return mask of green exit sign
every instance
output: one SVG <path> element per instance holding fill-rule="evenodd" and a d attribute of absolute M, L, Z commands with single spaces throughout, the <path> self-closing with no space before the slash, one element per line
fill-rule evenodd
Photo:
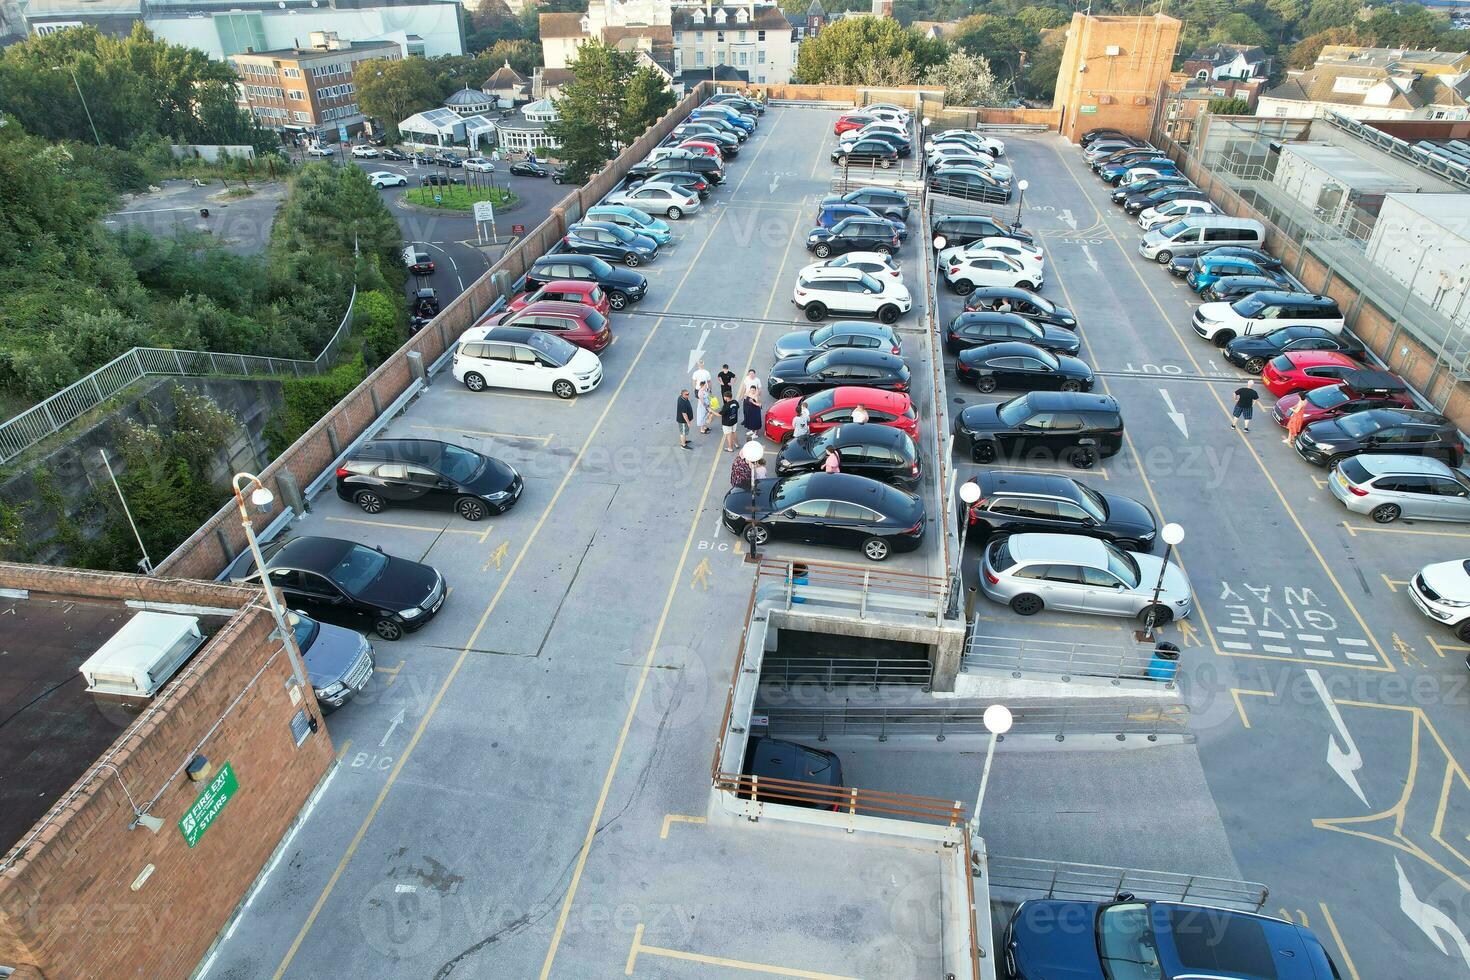
<path fill-rule="evenodd" d="M 1096 114 L 1098 110 L 1098 105 L 1082 105 L 1079 109 L 1080 114 Z"/>
<path fill-rule="evenodd" d="M 178 826 L 189 847 L 193 848 L 238 789 L 238 783 L 230 763 L 226 762 L 218 774 L 213 777 L 179 822 Z"/>

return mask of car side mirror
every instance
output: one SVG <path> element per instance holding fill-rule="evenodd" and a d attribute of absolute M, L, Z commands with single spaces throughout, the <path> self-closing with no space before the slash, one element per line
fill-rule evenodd
<path fill-rule="evenodd" d="M 794 519 L 797 515 L 795 509 L 789 509 L 784 511 L 782 516 L 789 519 Z"/>

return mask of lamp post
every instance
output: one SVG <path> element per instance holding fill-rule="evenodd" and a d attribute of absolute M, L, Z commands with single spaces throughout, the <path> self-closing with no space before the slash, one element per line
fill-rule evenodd
<path fill-rule="evenodd" d="M 989 778 L 995 746 L 999 738 L 1008 732 L 1012 726 L 1013 718 L 1011 711 L 1002 704 L 992 704 L 983 713 L 983 723 L 990 736 L 978 791 L 970 822 L 969 830 L 972 838 L 979 836 L 979 818 Z"/>
<path fill-rule="evenodd" d="M 1144 633 L 1145 638 L 1150 641 L 1154 640 L 1155 618 L 1164 579 L 1173 547 L 1184 540 L 1185 532 L 1181 525 L 1172 522 L 1165 524 L 1161 532 L 1166 547 L 1150 605 Z"/>
<path fill-rule="evenodd" d="M 1029 187 L 1029 183 L 1026 179 L 1022 179 L 1016 185 L 1019 191 L 1015 225 L 1019 228 L 1022 223 L 1022 211 L 1024 199 L 1024 194 Z"/>
<path fill-rule="evenodd" d="M 746 561 L 754 563 L 759 561 L 758 544 L 755 537 L 756 517 L 756 497 L 757 481 L 755 473 L 755 465 L 764 457 L 764 448 L 758 440 L 750 439 L 740 449 L 740 456 L 750 465 L 750 518 L 748 522 L 746 535 L 750 548 Z"/>
<path fill-rule="evenodd" d="M 974 480 L 967 480 L 958 488 L 958 496 L 963 505 L 961 509 L 958 543 L 958 549 L 953 576 L 954 585 L 950 600 L 948 613 L 952 616 L 958 615 L 960 596 L 964 588 L 963 575 L 963 564 L 965 553 L 965 546 L 969 521 L 969 510 L 981 497 L 980 487 Z"/>
<path fill-rule="evenodd" d="M 274 503 L 274 494 L 265 487 L 258 476 L 247 472 L 239 472 L 232 479 L 232 485 L 245 534 L 282 643 L 291 666 L 294 683 L 299 687 L 306 687 L 306 677 L 295 646 L 291 628 L 279 599 L 270 581 L 254 530 L 246 500 L 241 485 L 242 478 L 248 486 L 253 485 L 254 489 L 250 493 L 249 504 L 262 512 L 268 512 Z"/>
<path fill-rule="evenodd" d="M 104 449 L 99 448 L 99 454 L 117 494 L 120 503 L 132 530 L 142 555 L 140 566 L 145 574 L 151 575 L 153 571 L 152 563 L 124 495 L 113 471 Z"/>
<path fill-rule="evenodd" d="M 84 95 L 80 87 L 76 73 L 72 67 L 66 65 L 66 69 L 71 76 L 76 90 L 87 118 L 97 146 L 101 147 L 101 141 Z M 62 71 L 62 66 L 53 66 L 51 71 Z"/>
<path fill-rule="evenodd" d="M 920 157 L 921 177 L 927 169 L 926 160 L 927 155 L 924 151 L 927 130 L 931 126 L 932 120 L 926 116 L 921 118 L 921 123 L 920 130 L 918 134 L 918 150 Z"/>

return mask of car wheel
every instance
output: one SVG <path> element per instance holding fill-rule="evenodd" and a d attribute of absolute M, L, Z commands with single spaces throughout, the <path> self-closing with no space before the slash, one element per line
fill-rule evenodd
<path fill-rule="evenodd" d="M 1349 458 L 1349 454 L 1334 454 L 1329 457 L 1326 463 L 1326 467 L 1329 471 L 1339 466 L 1345 460 Z"/>
<path fill-rule="evenodd" d="M 630 252 L 625 255 L 624 260 L 625 265 L 630 268 L 637 267 L 640 263 L 640 257 L 635 253 Z"/>
<path fill-rule="evenodd" d="M 825 305 L 819 302 L 811 302 L 804 309 L 806 317 L 809 321 L 815 322 L 820 321 L 825 318 L 827 311 Z"/>
<path fill-rule="evenodd" d="M 888 543 L 881 538 L 873 537 L 866 540 L 863 545 L 863 554 L 872 561 L 883 561 L 890 555 L 891 549 Z"/>
<path fill-rule="evenodd" d="M 681 208 L 676 206 L 672 206 L 667 209 L 666 216 L 672 220 L 678 220 L 682 218 L 683 212 Z"/>
<path fill-rule="evenodd" d="M 825 243 L 819 243 L 814 247 L 813 251 L 816 256 L 820 258 L 827 258 L 830 254 L 830 247 Z"/>
<path fill-rule="evenodd" d="M 787 386 L 779 389 L 778 398 L 796 398 L 802 396 L 802 389 L 794 386 Z"/>
<path fill-rule="evenodd" d="M 1467 619 L 1454 628 L 1457 638 L 1463 642 L 1470 641 L 1470 619 Z"/>
<path fill-rule="evenodd" d="M 611 291 L 608 293 L 609 305 L 612 310 L 623 310 L 628 304 L 628 297 L 624 293 L 617 291 Z"/>
<path fill-rule="evenodd" d="M 1148 624 L 1151 617 L 1154 627 L 1165 625 L 1172 621 L 1173 615 L 1172 610 L 1164 604 L 1159 603 L 1146 606 L 1138 615 L 1138 621 L 1142 624 Z"/>
<path fill-rule="evenodd" d="M 986 375 L 977 377 L 976 386 L 979 391 L 983 393 L 988 393 L 992 392 L 998 387 L 998 383 L 994 376 Z"/>
<path fill-rule="evenodd" d="M 472 372 L 465 375 L 464 379 L 464 383 L 469 390 L 476 392 L 482 391 L 486 386 L 484 378 L 477 373 Z"/>
<path fill-rule="evenodd" d="M 879 166 L 883 169 L 889 169 L 893 162 L 886 158 L 884 158 L 879 160 Z"/>
<path fill-rule="evenodd" d="M 880 245 L 874 250 L 879 254 L 886 256 L 892 256 L 892 247 L 885 245 Z"/>
<path fill-rule="evenodd" d="M 1068 458 L 1069 464 L 1076 468 L 1083 469 L 1091 468 L 1097 462 L 1097 454 L 1089 447 L 1080 447 L 1071 451 Z"/>
<path fill-rule="evenodd" d="M 563 179 L 559 176 L 555 176 L 552 178 L 554 183 L 559 185 L 563 183 Z"/>
<path fill-rule="evenodd" d="M 880 322 L 886 324 L 893 324 L 899 317 L 900 313 L 897 307 L 891 304 L 886 304 L 878 310 L 877 316 Z"/>
<path fill-rule="evenodd" d="M 385 503 L 382 497 L 373 491 L 365 490 L 357 492 L 353 501 L 365 512 L 371 514 L 378 514 L 384 509 Z"/>
<path fill-rule="evenodd" d="M 1023 616 L 1031 616 L 1040 612 L 1044 607 L 1044 602 L 1040 597 L 1033 594 L 1023 593 L 1012 598 L 1009 604 L 1012 611 Z"/>
<path fill-rule="evenodd" d="M 1081 387 L 1080 381 L 1069 379 L 1062 382 L 1060 390 L 1066 392 L 1075 392 L 1080 391 Z"/>
<path fill-rule="evenodd" d="M 557 397 L 565 400 L 573 398 L 576 394 L 575 386 L 569 380 L 561 379 L 553 383 L 552 391 Z"/>
<path fill-rule="evenodd" d="M 994 445 L 989 442 L 981 442 L 972 447 L 972 457 L 975 462 L 980 463 L 990 463 L 994 461 L 996 457 L 996 450 Z"/>
<path fill-rule="evenodd" d="M 1249 373 L 1258 375 L 1262 373 L 1266 362 L 1263 358 L 1257 357 L 1251 357 L 1246 363 L 1245 368 Z"/>
<path fill-rule="evenodd" d="M 484 519 L 488 514 L 488 508 L 483 502 L 472 498 L 462 498 L 456 505 L 456 509 L 460 516 L 468 521 L 477 522 Z"/>
<path fill-rule="evenodd" d="M 1156 254 L 1156 261 L 1161 265 L 1168 265 L 1172 260 L 1173 256 L 1172 252 L 1166 250 Z"/>
<path fill-rule="evenodd" d="M 1033 282 L 1023 280 L 1016 284 L 1017 288 L 1033 292 L 1036 291 Z"/>
<path fill-rule="evenodd" d="M 1385 503 L 1376 507 L 1371 511 L 1370 515 L 1376 523 L 1385 524 L 1391 523 L 1397 519 L 1401 513 L 1401 509 L 1397 504 Z"/>
<path fill-rule="evenodd" d="M 1229 330 L 1224 330 L 1217 334 L 1213 339 L 1213 343 L 1219 348 L 1223 348 L 1236 336 L 1234 332 Z"/>
<path fill-rule="evenodd" d="M 1139 541 L 1128 539 L 1113 540 L 1114 545 L 1121 550 L 1129 552 L 1142 552 L 1147 553 L 1150 549 L 1146 547 Z"/>
<path fill-rule="evenodd" d="M 403 635 L 403 628 L 399 623 L 388 619 L 379 619 L 374 626 L 375 633 L 384 640 L 393 641 L 401 639 Z"/>
<path fill-rule="evenodd" d="M 968 295 L 973 292 L 976 288 L 974 284 L 967 280 L 960 280 L 952 284 L 954 291 L 959 295 Z"/>
<path fill-rule="evenodd" d="M 745 533 L 746 540 L 756 546 L 763 546 L 770 540 L 770 534 L 767 528 L 759 524 L 752 524 L 747 526 Z"/>

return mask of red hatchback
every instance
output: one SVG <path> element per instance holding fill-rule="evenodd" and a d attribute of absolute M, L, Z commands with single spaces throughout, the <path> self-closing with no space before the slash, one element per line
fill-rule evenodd
<path fill-rule="evenodd" d="M 717 162 L 722 162 L 722 155 L 717 145 L 706 141 L 695 139 L 680 142 L 679 147 L 700 153 Z"/>
<path fill-rule="evenodd" d="M 1303 392 L 1341 382 L 1347 374 L 1361 370 L 1361 364 L 1344 354 L 1327 351 L 1300 351 L 1280 355 L 1271 359 L 1263 369 L 1262 378 L 1265 387 L 1278 398 L 1289 393 Z"/>
<path fill-rule="evenodd" d="M 834 135 L 840 135 L 845 132 L 860 129 L 874 121 L 874 117 L 864 114 L 851 113 L 840 116 L 834 127 Z"/>
<path fill-rule="evenodd" d="M 793 421 L 799 405 L 804 402 L 809 409 L 811 433 L 816 434 L 838 425 L 853 421 L 853 409 L 861 404 L 868 413 L 870 423 L 887 425 L 898 428 L 917 441 L 919 433 L 917 415 L 907 394 L 854 386 L 846 386 L 819 391 L 804 398 L 787 398 L 776 401 L 765 414 L 765 436 L 774 442 L 783 443 L 791 437 Z"/>
<path fill-rule="evenodd" d="M 505 312 L 484 320 L 482 326 L 510 325 L 532 328 L 554 334 L 578 346 L 597 353 L 607 347 L 611 340 L 608 318 L 594 308 L 576 303 L 540 301 L 513 312 Z"/>
<path fill-rule="evenodd" d="M 606 318 L 610 313 L 610 302 L 607 295 L 596 282 L 583 280 L 552 280 L 534 292 L 523 293 L 511 300 L 504 312 L 515 312 L 537 302 L 548 301 L 579 304 L 594 308 Z"/>
<path fill-rule="evenodd" d="M 1285 426 L 1289 416 L 1299 401 L 1306 400 L 1305 417 L 1307 424 L 1370 409 L 1385 408 L 1403 408 L 1414 409 L 1419 408 L 1406 384 L 1391 372 L 1373 369 L 1360 369 L 1346 375 L 1342 383 L 1320 387 L 1301 394 L 1288 394 L 1277 401 L 1272 413 L 1278 424 Z"/>

